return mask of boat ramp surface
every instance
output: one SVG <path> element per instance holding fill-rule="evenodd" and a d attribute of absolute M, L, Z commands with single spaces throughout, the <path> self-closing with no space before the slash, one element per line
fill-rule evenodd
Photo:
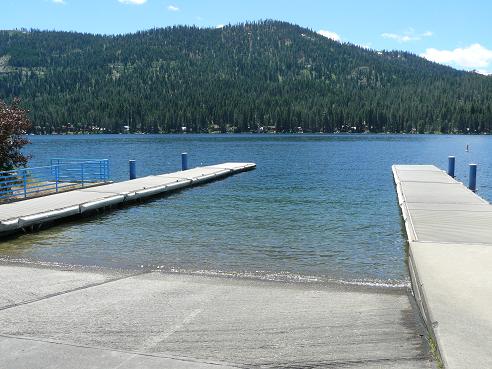
<path fill-rule="evenodd" d="M 157 271 L 134 273 L 124 271 L 66 270 L 0 264 L 0 369 L 66 369 L 133 369 L 180 368 L 184 369 L 245 368 L 431 369 L 435 367 L 425 346 L 418 320 L 409 302 L 409 297 L 404 289 L 395 290 L 301 283 L 288 283 L 182 274 L 168 274 Z"/>
<path fill-rule="evenodd" d="M 130 202 L 134 200 L 145 198 L 200 184 L 252 169 L 257 166 L 253 163 L 224 163 L 222 164 L 200 167 L 173 173 L 149 176 L 122 182 L 113 183 L 105 185 L 76 190 L 0 205 L 0 235 L 36 227 L 56 220 L 85 213 L 91 211 Z"/>
<path fill-rule="evenodd" d="M 492 205 L 433 165 L 394 165 L 393 172 L 399 201 L 409 242 L 409 266 L 414 294 L 428 328 L 435 337 L 445 368 L 460 369 L 492 368 L 492 231 Z"/>

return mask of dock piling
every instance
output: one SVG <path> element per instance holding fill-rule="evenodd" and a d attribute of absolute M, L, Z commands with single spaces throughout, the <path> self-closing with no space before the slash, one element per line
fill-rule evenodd
<path fill-rule="evenodd" d="M 129 179 L 132 180 L 137 178 L 136 171 L 136 161 L 134 160 L 129 160 Z"/>
<path fill-rule="evenodd" d="M 186 152 L 181 154 L 182 164 L 182 171 L 184 171 L 188 169 L 188 155 Z"/>
<path fill-rule="evenodd" d="M 455 157 L 453 156 L 449 156 L 448 159 L 448 169 L 447 174 L 453 178 L 455 177 Z"/>
<path fill-rule="evenodd" d="M 477 168 L 477 164 L 469 164 L 469 185 L 468 187 L 471 191 L 476 192 L 476 182 Z"/>

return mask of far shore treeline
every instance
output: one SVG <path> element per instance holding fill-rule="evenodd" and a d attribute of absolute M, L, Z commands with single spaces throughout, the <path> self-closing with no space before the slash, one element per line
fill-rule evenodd
<path fill-rule="evenodd" d="M 24 108 L 29 109 L 34 133 L 98 132 L 117 133 L 126 131 L 155 133 L 168 132 L 345 132 L 490 133 L 492 128 L 492 77 L 457 70 L 431 62 L 406 52 L 381 52 L 330 40 L 310 30 L 283 22 L 263 21 L 214 29 L 180 26 L 115 36 L 106 36 L 67 32 L 27 30 L 0 31 L 0 99 L 9 102 L 20 96 Z"/>

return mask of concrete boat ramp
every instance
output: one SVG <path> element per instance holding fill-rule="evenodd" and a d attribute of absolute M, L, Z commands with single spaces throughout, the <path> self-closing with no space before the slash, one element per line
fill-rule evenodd
<path fill-rule="evenodd" d="M 122 182 L 76 190 L 0 205 L 0 236 L 22 230 L 34 229 L 57 220 L 86 213 L 92 211 L 133 201 L 200 184 L 252 169 L 257 166 L 253 163 L 225 163 L 221 164 L 201 167 L 168 174 L 149 176 Z"/>
<path fill-rule="evenodd" d="M 197 368 L 316 368 L 401 369 L 436 368 L 425 345 L 425 337 L 405 289 L 384 289 L 296 283 L 287 283 L 154 272 L 134 274 L 128 272 L 49 269 L 15 265 L 0 265 L 0 369 L 82 368 L 118 369 Z"/>
<path fill-rule="evenodd" d="M 435 337 L 445 368 L 456 369 L 492 368 L 492 205 L 433 165 L 394 165 L 393 170 L 399 200 L 409 242 L 409 265 L 414 293 L 425 321 L 429 330 Z"/>

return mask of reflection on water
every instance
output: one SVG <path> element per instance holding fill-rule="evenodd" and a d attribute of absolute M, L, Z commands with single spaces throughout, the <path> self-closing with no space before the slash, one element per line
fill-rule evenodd
<path fill-rule="evenodd" d="M 430 163 L 445 168 L 448 155 L 456 155 L 458 178 L 466 181 L 467 164 L 473 161 L 479 164 L 479 194 L 491 199 L 492 170 L 491 165 L 492 138 L 485 136 L 325 135 L 163 135 L 119 136 L 72 136 L 34 137 L 29 149 L 33 155 L 33 165 L 44 164 L 52 157 L 68 156 L 73 157 L 110 158 L 113 180 L 125 180 L 128 175 L 128 159 L 136 159 L 139 176 L 179 170 L 181 152 L 188 151 L 190 164 L 194 166 L 230 161 L 252 161 L 257 163 L 257 169 L 213 183 L 180 192 L 135 206 L 124 208 L 95 217 L 63 224 L 39 233 L 25 235 L 0 244 L 0 256 L 7 258 L 111 267 L 164 269 L 170 271 L 255 276 L 268 279 L 362 282 L 402 285 L 408 280 L 405 262 L 405 246 L 391 171 L 392 163 Z M 465 152 L 466 143 L 470 145 L 470 152 Z"/>

